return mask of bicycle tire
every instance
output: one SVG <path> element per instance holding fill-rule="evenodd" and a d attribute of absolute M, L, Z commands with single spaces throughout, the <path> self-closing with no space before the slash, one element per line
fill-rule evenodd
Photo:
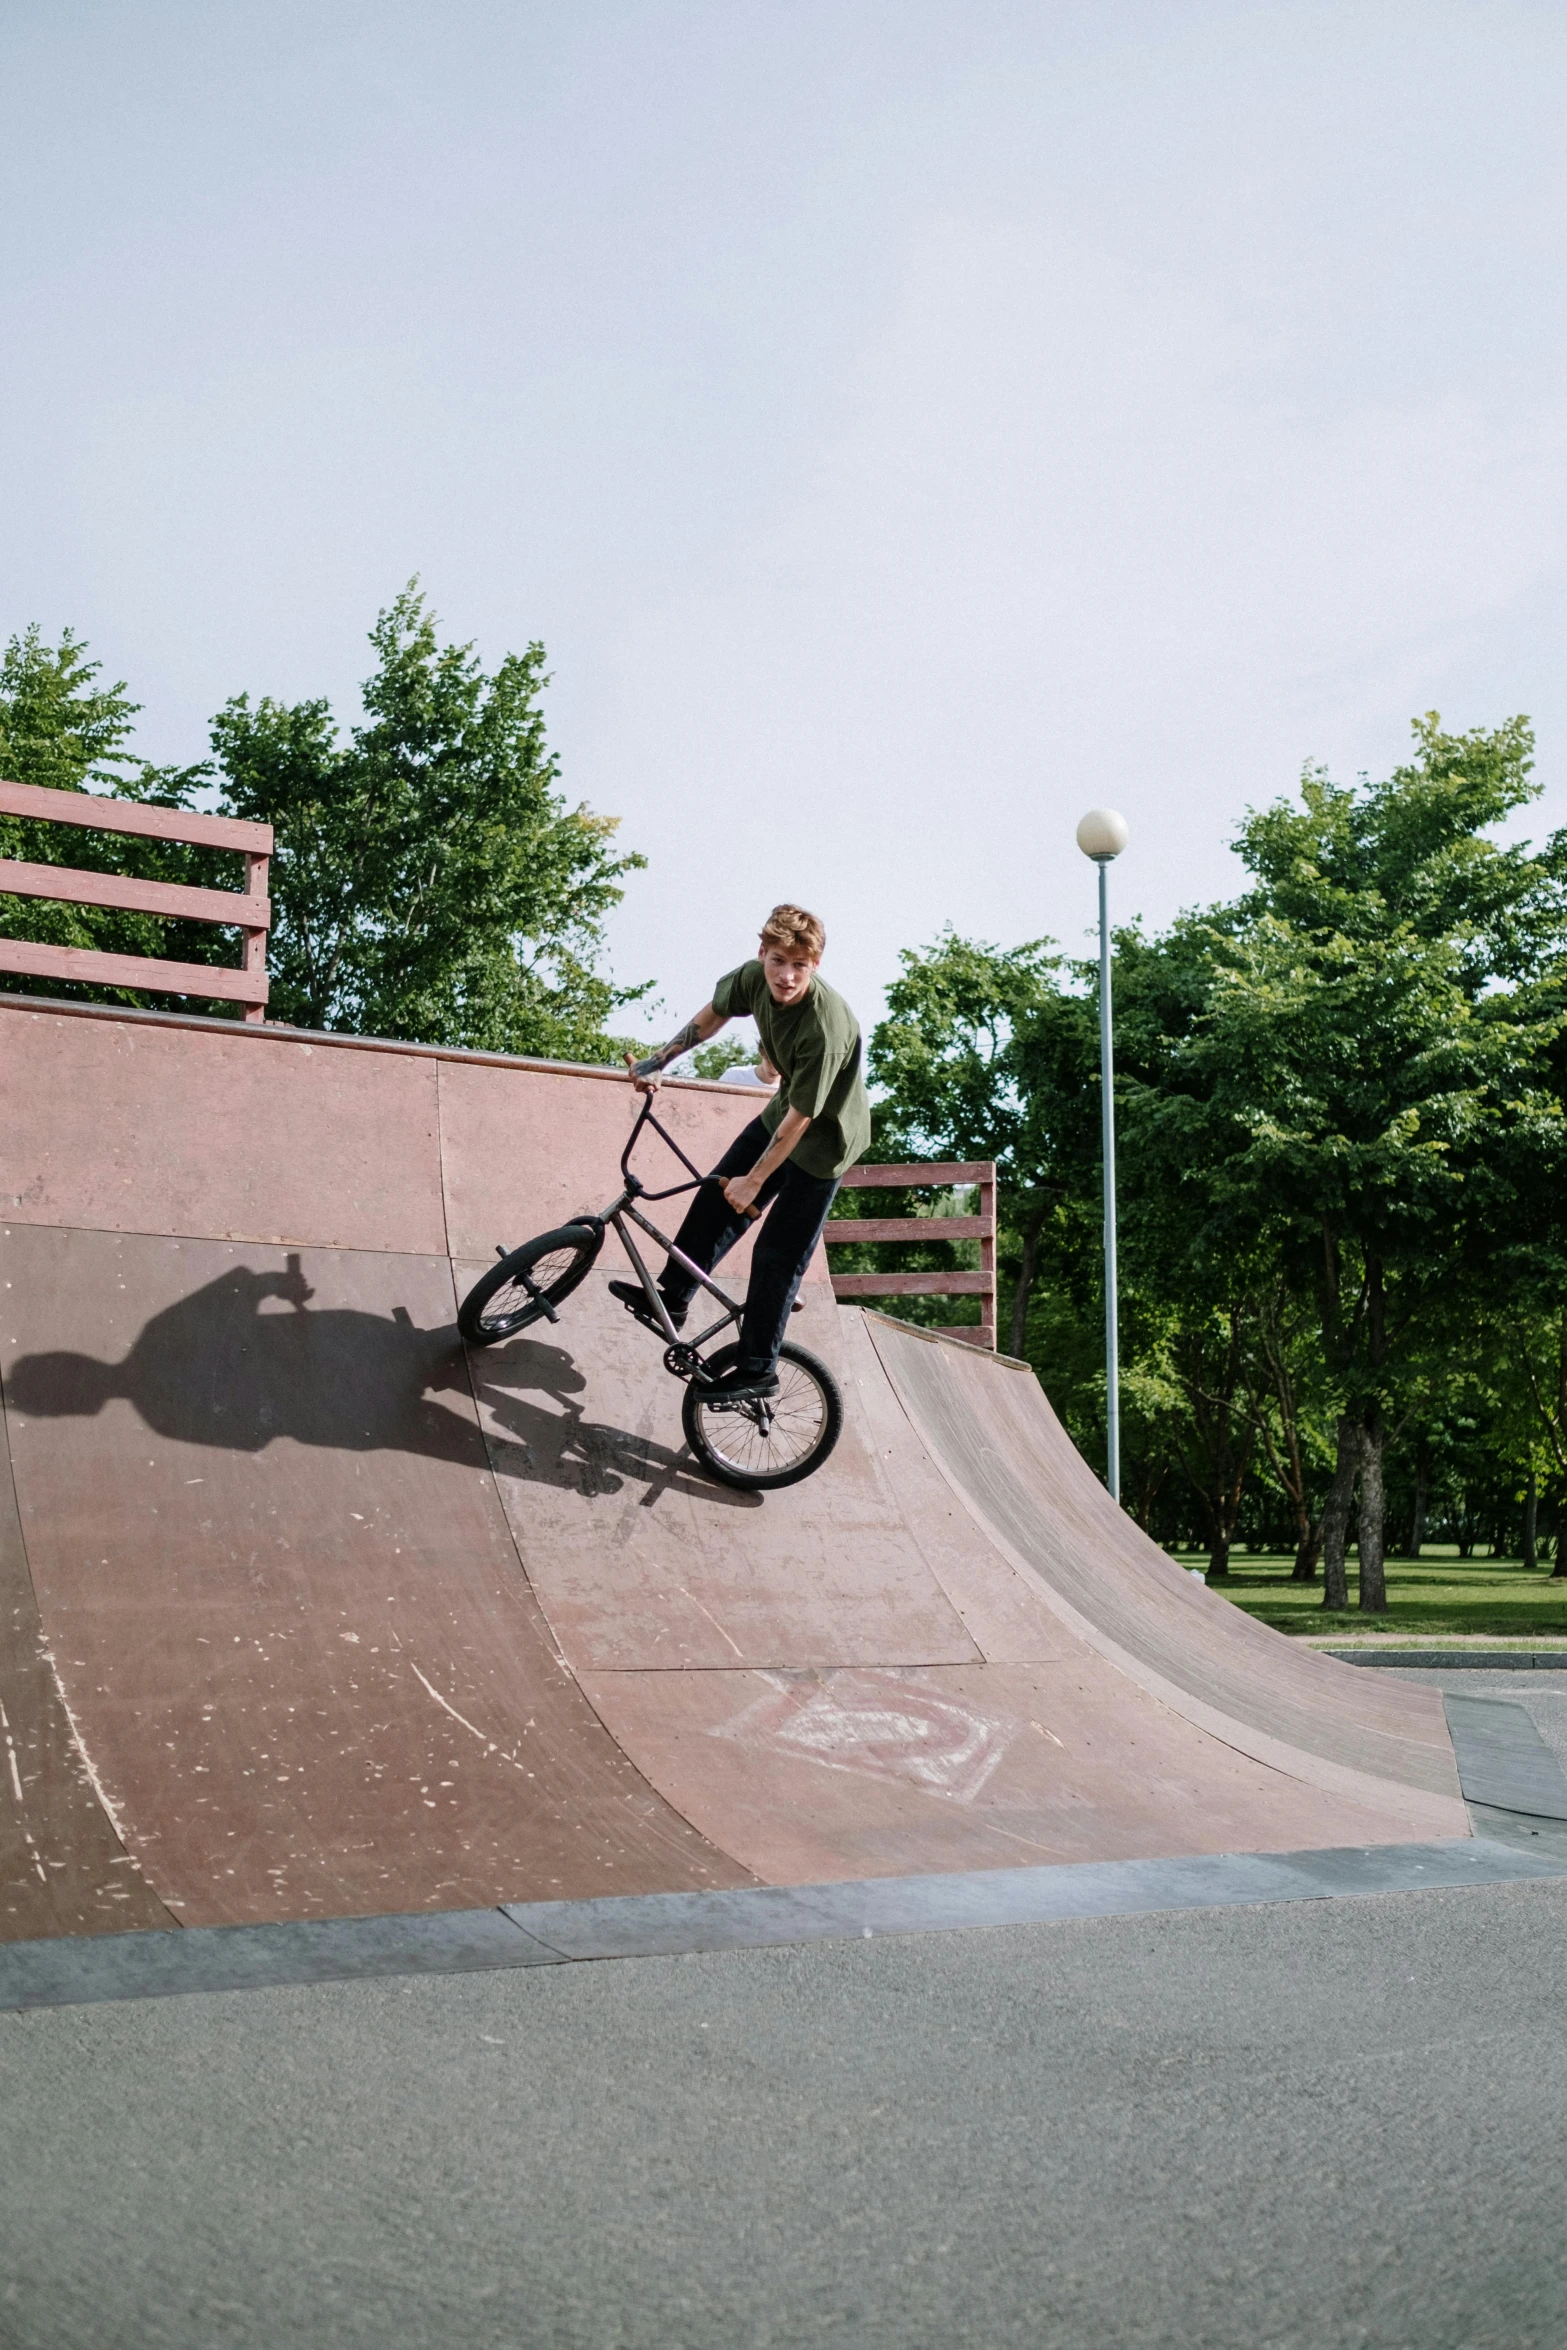
<path fill-rule="evenodd" d="M 489 1346 L 503 1341 L 548 1318 L 546 1307 L 558 1305 L 579 1286 L 597 1258 L 603 1243 L 603 1227 L 580 1221 L 543 1234 L 508 1253 L 483 1275 L 462 1301 L 458 1314 L 459 1331 L 471 1346 Z M 532 1290 L 524 1285 L 524 1275 L 532 1279 Z"/>
<path fill-rule="evenodd" d="M 805 1349 L 786 1341 L 779 1356 L 780 1393 L 763 1407 L 771 1417 L 768 1429 L 744 1406 L 714 1407 L 703 1402 L 703 1384 L 695 1378 L 686 1385 L 682 1414 L 687 1443 L 709 1474 L 721 1483 L 747 1491 L 773 1490 L 798 1482 L 821 1467 L 838 1441 L 843 1426 L 843 1404 L 838 1384 L 828 1367 Z M 737 1344 L 723 1347 L 706 1359 L 705 1368 L 715 1377 L 732 1368 L 740 1355 Z M 782 1435 L 772 1434 L 784 1422 Z"/>

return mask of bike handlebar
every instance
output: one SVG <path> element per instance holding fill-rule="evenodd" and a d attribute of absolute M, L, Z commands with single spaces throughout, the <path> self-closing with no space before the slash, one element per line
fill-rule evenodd
<path fill-rule="evenodd" d="M 620 1167 L 628 1192 L 651 1201 L 667 1199 L 698 1187 L 709 1178 L 699 1171 L 653 1113 L 653 1093 L 648 1091 L 621 1156 Z M 694 1178 L 693 1182 L 680 1184 L 661 1191 L 649 1191 L 631 1172 L 628 1161 L 644 1127 L 650 1123 Z M 758 1220 L 762 1210 L 753 1206 L 744 1211 L 749 1220 Z"/>
<path fill-rule="evenodd" d="M 706 1178 L 695 1166 L 653 1113 L 653 1094 L 649 1093 L 644 1096 L 642 1107 L 621 1156 L 620 1168 L 628 1187 L 650 1200 L 657 1200 L 675 1196 L 700 1185 Z M 663 1191 L 649 1192 L 631 1173 L 628 1162 L 644 1127 L 650 1123 L 694 1178 L 694 1183 L 684 1183 Z"/>

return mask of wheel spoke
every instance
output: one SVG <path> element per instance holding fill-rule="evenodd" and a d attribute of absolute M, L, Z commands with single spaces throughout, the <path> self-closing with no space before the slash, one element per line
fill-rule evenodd
<path fill-rule="evenodd" d="M 764 1404 L 719 1409 L 698 1400 L 697 1409 L 704 1440 L 720 1464 L 746 1476 L 781 1474 L 810 1456 L 820 1444 L 828 1422 L 827 1401 L 815 1380 L 803 1367 L 781 1359 L 779 1393 Z"/>
<path fill-rule="evenodd" d="M 490 1297 L 482 1310 L 481 1321 L 486 1328 L 499 1329 L 524 1312 L 536 1316 L 541 1308 L 549 1313 L 549 1299 L 553 1286 L 567 1276 L 577 1263 L 579 1252 L 576 1248 L 562 1248 L 550 1252 L 503 1283 Z"/>

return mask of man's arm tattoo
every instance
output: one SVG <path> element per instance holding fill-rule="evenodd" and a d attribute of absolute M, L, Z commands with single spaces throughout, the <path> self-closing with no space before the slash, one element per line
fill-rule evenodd
<path fill-rule="evenodd" d="M 635 1075 L 645 1076 L 660 1072 L 690 1048 L 702 1040 L 697 1021 L 693 1018 L 680 1030 L 676 1036 L 652 1054 L 636 1064 Z"/>

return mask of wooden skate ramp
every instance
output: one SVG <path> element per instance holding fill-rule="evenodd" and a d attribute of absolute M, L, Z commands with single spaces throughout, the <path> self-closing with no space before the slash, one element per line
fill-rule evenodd
<path fill-rule="evenodd" d="M 818 1261 L 795 1330 L 839 1371 L 848 1404 L 844 1441 L 817 1479 L 763 1498 L 707 1484 L 681 1447 L 678 1387 L 603 1286 L 614 1246 L 555 1326 L 466 1360 L 455 1333 L 455 1299 L 493 1252 L 611 1196 L 634 1100 L 611 1074 L 17 999 L 0 1004 L 0 1376 L 1 1701 L 8 1758 L 0 1793 L 0 1937 L 385 1912 L 1033 1863 L 1388 1842 L 1467 1832 L 1438 1697 L 1294 1650 L 1180 1573 L 1111 1506 L 1025 1371 L 835 1305 Z M 670 1089 L 664 1113 L 698 1163 L 710 1162 L 757 1105 L 731 1088 Z"/>

